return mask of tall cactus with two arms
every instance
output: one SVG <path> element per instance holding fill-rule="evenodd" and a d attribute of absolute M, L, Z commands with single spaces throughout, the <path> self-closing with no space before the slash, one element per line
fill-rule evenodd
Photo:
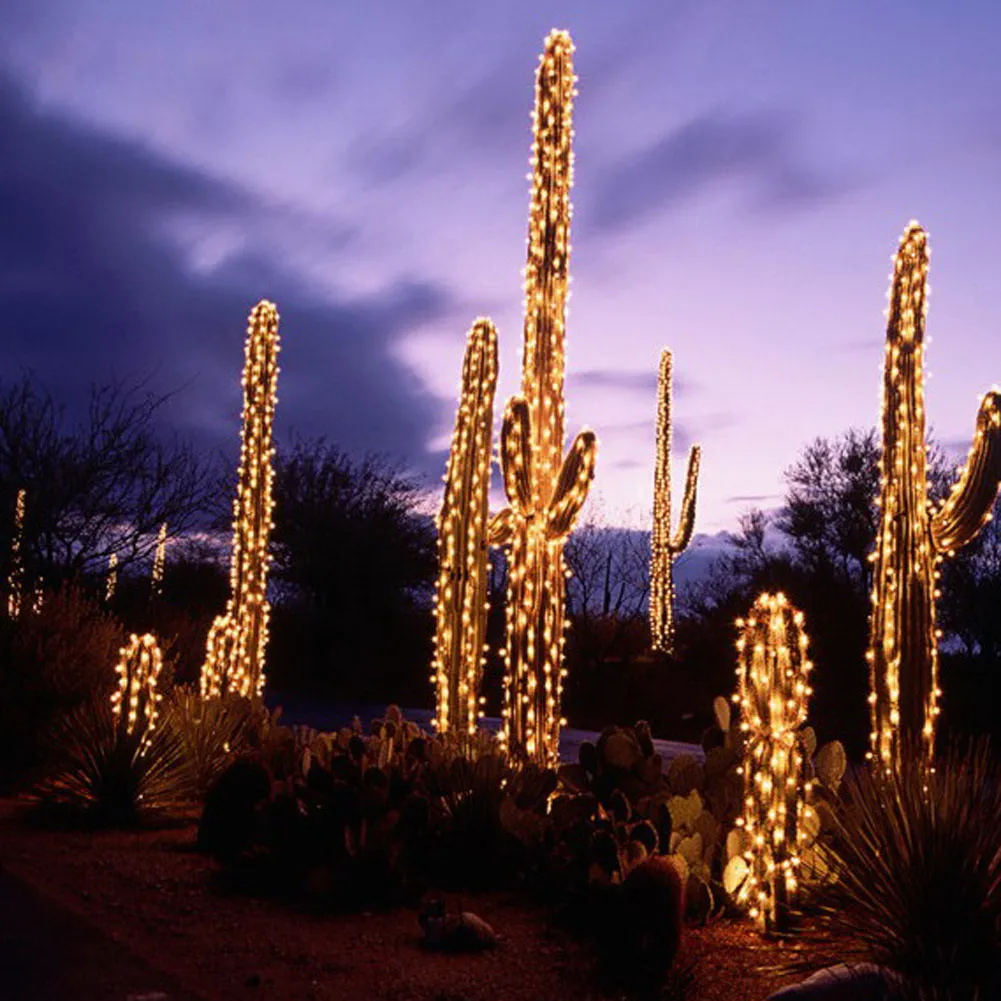
<path fill-rule="evenodd" d="M 438 575 L 435 605 L 435 648 L 433 669 L 437 695 L 436 724 L 438 731 L 475 732 L 479 711 L 479 691 L 484 659 L 487 605 L 489 498 L 494 397 L 497 379 L 497 332 L 490 320 L 478 319 L 469 333 L 464 359 L 461 392 L 445 479 L 445 492 L 438 520 Z"/>
<path fill-rule="evenodd" d="M 689 545 L 694 527 L 696 497 L 701 454 L 701 445 L 693 444 L 689 452 L 688 467 L 678 529 L 671 535 L 672 397 L 672 380 L 673 358 L 670 350 L 666 349 L 661 354 L 658 384 L 657 446 L 655 472 L 653 516 L 651 541 L 650 592 L 650 624 L 652 647 L 655 652 L 670 655 L 674 653 L 674 627 L 673 604 L 674 599 L 673 562 Z"/>
<path fill-rule="evenodd" d="M 537 75 L 527 267 L 525 273 L 525 319 L 521 394 L 507 404 L 502 427 L 500 457 L 508 506 L 491 523 L 492 542 L 509 545 L 509 578 L 506 617 L 506 677 L 502 735 L 512 755 L 549 765 L 558 757 L 565 621 L 565 586 L 564 543 L 586 498 L 596 459 L 596 438 L 589 430 L 579 433 L 564 460 L 564 379 L 565 307 L 567 299 L 572 158 L 573 45 L 568 33 L 553 31 L 547 38 Z"/>
<path fill-rule="evenodd" d="M 967 462 L 948 499 L 935 511 L 928 500 L 924 394 L 924 335 L 927 306 L 928 241 L 924 229 L 912 222 L 902 237 L 895 259 L 889 299 L 883 390 L 880 520 L 875 549 L 869 651 L 872 756 L 888 770 L 896 766 L 903 747 L 919 742 L 929 760 L 933 754 L 938 706 L 938 634 L 935 615 L 937 564 L 973 539 L 989 516 L 1001 478 L 1001 394 L 992 390 L 983 397 Z"/>
<path fill-rule="evenodd" d="M 277 308 L 263 299 L 250 314 L 245 349 L 245 364 L 242 381 L 244 396 L 243 419 L 237 492 L 234 507 L 234 533 L 230 575 L 231 595 L 224 615 L 215 619 L 207 640 L 206 660 L 202 670 L 201 691 L 204 697 L 218 696 L 231 692 L 245 696 L 260 694 L 264 683 L 264 663 L 268 634 L 269 605 L 266 596 L 273 503 L 273 424 L 276 401 L 279 341 Z"/>

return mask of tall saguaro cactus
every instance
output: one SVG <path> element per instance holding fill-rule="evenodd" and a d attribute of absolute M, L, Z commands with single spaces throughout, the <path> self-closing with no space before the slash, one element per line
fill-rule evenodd
<path fill-rule="evenodd" d="M 1001 477 L 1001 394 L 992 390 L 983 396 L 966 465 L 947 500 L 935 511 L 928 499 L 924 391 L 924 337 L 927 306 L 928 241 L 924 229 L 912 222 L 902 237 L 895 259 L 890 292 L 884 367 L 879 531 L 875 548 L 869 651 L 872 756 L 887 769 L 894 767 L 903 746 L 920 742 L 929 758 L 934 750 L 939 691 L 935 605 L 938 563 L 972 540 L 989 516 Z"/>
<path fill-rule="evenodd" d="M 672 378 L 673 358 L 670 350 L 666 349 L 661 354 L 658 385 L 658 412 L 650 575 L 650 626 L 653 651 L 667 655 L 674 653 L 674 603 L 673 562 L 689 545 L 693 533 L 701 448 L 697 443 L 692 445 L 689 454 L 687 475 L 678 528 L 675 534 L 671 535 L 671 471 L 673 435 L 672 420 Z"/>
<path fill-rule="evenodd" d="M 596 438 L 589 430 L 579 433 L 564 460 L 564 379 L 565 307 L 568 293 L 572 116 L 575 78 L 572 63 L 573 44 L 568 33 L 553 31 L 547 38 L 537 75 L 527 267 L 525 273 L 525 319 L 521 395 L 509 400 L 502 427 L 500 459 L 509 506 L 491 524 L 493 539 L 508 544 L 510 565 L 506 617 L 506 677 L 502 735 L 512 755 L 552 764 L 558 756 L 565 620 L 565 568 L 562 548 L 586 497 L 595 464 Z"/>
<path fill-rule="evenodd" d="M 746 804 L 738 823 L 746 832 L 748 873 L 737 898 L 766 931 L 781 930 L 797 887 L 798 853 L 810 837 L 802 821 L 809 791 L 802 737 L 810 697 L 808 643 L 803 627 L 803 617 L 781 593 L 760 595 L 746 620 L 738 620 L 738 701 L 741 708 L 741 728 L 748 734 L 744 762 Z"/>
<path fill-rule="evenodd" d="M 461 392 L 445 479 L 445 493 L 438 521 L 438 573 L 435 607 L 435 649 L 433 669 L 437 695 L 436 723 L 438 731 L 475 732 L 479 711 L 479 690 L 483 667 L 486 626 L 488 563 L 488 514 L 494 398 L 497 379 L 497 332 L 490 320 L 478 319 L 469 333 L 463 366 Z"/>
<path fill-rule="evenodd" d="M 26 500 L 26 490 L 22 488 L 18 490 L 15 506 L 14 521 L 11 543 L 10 568 L 8 578 L 8 614 L 11 619 L 19 618 L 24 602 L 24 564 L 22 551 Z"/>
<path fill-rule="evenodd" d="M 264 664 L 268 633 L 269 607 L 266 595 L 268 570 L 270 565 L 269 542 L 272 528 L 273 428 L 277 386 L 279 341 L 277 308 L 263 299 L 250 314 L 245 350 L 243 422 L 237 492 L 234 507 L 233 542 L 230 579 L 231 591 L 225 614 L 216 618 L 209 632 L 205 662 L 202 669 L 201 686 L 202 696 L 216 696 L 232 692 L 245 696 L 260 694 L 264 684 Z"/>

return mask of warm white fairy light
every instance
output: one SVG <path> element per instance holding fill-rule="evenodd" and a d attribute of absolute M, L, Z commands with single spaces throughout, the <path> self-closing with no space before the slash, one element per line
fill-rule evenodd
<path fill-rule="evenodd" d="M 23 603 L 24 571 L 22 550 L 26 499 L 26 490 L 22 487 L 17 494 L 15 508 L 14 524 L 11 542 L 11 563 L 8 578 L 8 613 L 10 618 L 19 618 Z"/>
<path fill-rule="evenodd" d="M 485 657 L 488 563 L 488 514 L 494 397 L 497 379 L 497 332 L 490 320 L 478 319 L 469 333 L 463 367 L 460 399 L 445 478 L 445 492 L 438 520 L 438 572 L 435 603 L 435 641 L 432 674 L 437 696 L 436 725 L 439 732 L 452 731 L 474 733 L 481 714 L 479 691 Z"/>
<path fill-rule="evenodd" d="M 108 571 L 106 580 L 105 601 L 109 604 L 113 599 L 117 588 L 118 564 L 118 557 L 116 553 L 110 553 L 108 563 Z"/>
<path fill-rule="evenodd" d="M 273 524 L 273 425 L 276 402 L 279 342 L 277 309 L 273 304 L 263 299 L 250 314 L 246 343 L 243 379 L 244 402 L 240 460 L 234 515 L 230 581 L 231 593 L 224 616 L 217 617 L 210 631 L 201 678 L 201 693 L 207 697 L 233 692 L 246 696 L 261 694 L 264 684 L 264 667 L 270 607 L 266 597 L 268 570 L 270 565 L 269 543 Z"/>
<path fill-rule="evenodd" d="M 536 80 L 527 268 L 525 272 L 525 320 L 521 395 L 508 402 L 503 423 L 500 457 L 510 509 L 496 518 L 494 539 L 509 546 L 509 578 L 506 614 L 505 675 L 502 739 L 512 754 L 553 765 L 558 757 L 565 634 L 565 568 L 562 548 L 588 492 L 596 455 L 596 440 L 592 432 L 579 433 L 564 460 L 565 307 L 568 296 L 572 168 L 573 45 L 568 33 L 555 31 L 547 37 Z"/>
<path fill-rule="evenodd" d="M 803 628 L 803 616 L 780 594 L 760 594 L 746 620 L 738 620 L 738 685 L 735 701 L 740 705 L 741 729 L 747 734 L 744 761 L 745 803 L 738 824 L 746 833 L 748 874 L 736 897 L 765 931 L 779 930 L 796 892 L 800 854 L 810 835 L 800 822 L 809 794 L 799 731 L 806 721 L 810 693 L 809 678 L 808 640 Z"/>
<path fill-rule="evenodd" d="M 879 531 L 872 559 L 874 563 L 869 650 L 871 733 L 869 755 L 889 771 L 897 765 L 902 746 L 919 739 L 929 760 L 933 752 L 939 711 L 938 638 L 935 603 L 940 562 L 973 539 L 990 515 L 1001 477 L 1001 394 L 992 390 L 981 401 L 974 439 L 964 468 L 948 499 L 935 512 L 928 498 L 924 394 L 924 332 L 927 309 L 928 241 L 924 229 L 912 222 L 902 237 L 891 278 L 884 367 Z"/>
<path fill-rule="evenodd" d="M 155 595 L 159 595 L 162 591 L 162 586 L 165 566 L 167 534 L 167 525 L 164 521 L 159 529 L 152 567 L 151 580 L 151 592 Z"/>
<path fill-rule="evenodd" d="M 155 636 L 151 634 L 138 635 L 132 634 L 128 644 L 119 651 L 119 658 L 115 669 L 118 676 L 118 687 L 111 697 L 112 711 L 121 732 L 127 735 L 139 734 L 144 744 L 148 740 L 158 719 L 158 704 L 162 697 L 157 690 L 158 679 L 162 669 L 162 657 Z"/>
<path fill-rule="evenodd" d="M 689 545 L 694 527 L 696 496 L 701 453 L 698 443 L 691 446 L 684 494 L 678 528 L 672 537 L 671 528 L 672 395 L 672 353 L 666 349 L 661 354 L 658 384 L 657 436 L 651 547 L 649 617 L 653 651 L 669 655 L 674 653 L 674 601 L 673 562 Z"/>

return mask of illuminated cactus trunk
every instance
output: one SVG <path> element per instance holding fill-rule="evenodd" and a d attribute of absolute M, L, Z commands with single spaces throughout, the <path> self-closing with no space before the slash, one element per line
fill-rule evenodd
<path fill-rule="evenodd" d="M 160 527 L 158 534 L 151 574 L 151 594 L 158 597 L 162 592 L 163 577 L 165 568 L 167 523 L 163 522 Z"/>
<path fill-rule="evenodd" d="M 446 473 L 444 498 L 438 521 L 438 575 L 435 606 L 435 653 L 433 667 L 437 696 L 436 724 L 438 731 L 475 732 L 479 714 L 479 691 L 484 660 L 487 604 L 488 556 L 488 514 L 494 397 L 497 379 L 497 333 L 490 320 L 477 320 L 469 334 L 463 367 L 461 394 Z"/>
<path fill-rule="evenodd" d="M 806 723 L 809 697 L 813 690 L 809 686 L 808 640 L 803 630 L 803 617 L 781 593 L 760 595 L 746 620 L 738 620 L 738 699 L 741 710 L 741 728 L 747 735 L 744 759 L 745 806 L 738 824 L 746 830 L 748 875 L 737 896 L 738 904 L 746 905 L 760 927 L 769 932 L 783 929 L 797 886 L 796 872 L 801 848 L 810 838 L 801 820 L 809 791 L 801 729 Z"/>
<path fill-rule="evenodd" d="M 108 569 L 106 580 L 105 599 L 106 603 L 110 603 L 113 601 L 117 586 L 117 576 L 118 558 L 116 553 L 109 554 Z"/>
<path fill-rule="evenodd" d="M 237 491 L 234 507 L 233 548 L 231 559 L 231 595 L 224 615 L 216 618 L 210 631 L 201 679 L 201 695 L 210 697 L 234 693 L 244 696 L 260 695 L 264 684 L 264 665 L 268 633 L 269 605 L 266 597 L 273 504 L 273 424 L 276 401 L 279 341 L 277 307 L 263 300 L 253 309 L 249 320 L 243 377 L 244 403 Z"/>
<path fill-rule="evenodd" d="M 883 388 L 880 523 L 875 549 L 869 651 L 872 757 L 890 770 L 899 762 L 902 748 L 919 744 L 929 760 L 933 753 L 940 692 L 938 681 L 938 634 L 935 615 L 937 564 L 974 538 L 990 514 L 1001 475 L 1001 395 L 989 391 L 982 400 L 968 460 L 948 499 L 934 512 L 928 499 L 924 396 L 924 335 L 927 306 L 928 243 L 925 231 L 913 222 L 903 235 L 894 264 L 889 300 Z"/>
<path fill-rule="evenodd" d="M 26 496 L 26 490 L 22 487 L 18 492 L 16 500 L 13 532 L 11 543 L 11 562 L 8 580 L 8 614 L 10 618 L 15 619 L 19 617 L 24 603 L 24 569 L 22 549 L 23 542 Z"/>
<path fill-rule="evenodd" d="M 591 432 L 579 433 L 564 461 L 564 373 L 565 305 L 567 300 L 572 154 L 573 46 L 568 33 L 554 32 L 548 35 L 537 76 L 527 268 L 525 274 L 525 320 L 521 395 L 508 401 L 502 428 L 500 457 L 509 507 L 492 522 L 492 541 L 509 545 L 509 579 L 506 616 L 506 671 L 502 737 L 512 755 L 547 765 L 555 763 L 558 753 L 563 663 L 565 605 L 564 543 L 585 499 L 594 468 L 597 441 Z"/>
<path fill-rule="evenodd" d="M 121 649 L 115 670 L 119 680 L 117 689 L 111 696 L 112 711 L 120 738 L 137 735 L 143 745 L 147 743 L 159 717 L 158 704 L 162 697 L 156 690 L 162 667 L 162 657 L 155 636 L 148 634 L 140 636 L 133 634 L 127 646 Z"/>
<path fill-rule="evenodd" d="M 658 387 L 657 447 L 655 472 L 653 516 L 651 540 L 650 591 L 650 608 L 649 612 L 652 648 L 656 652 L 671 656 L 674 652 L 674 601 L 673 562 L 689 545 L 694 527 L 696 497 L 701 454 L 701 447 L 697 443 L 690 448 L 685 489 L 678 529 L 672 537 L 671 530 L 672 392 L 672 353 L 666 349 L 661 354 Z"/>

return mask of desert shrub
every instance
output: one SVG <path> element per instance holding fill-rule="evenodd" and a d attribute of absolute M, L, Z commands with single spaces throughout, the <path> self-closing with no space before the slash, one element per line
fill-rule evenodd
<path fill-rule="evenodd" d="M 190 802 L 192 791 L 180 741 L 168 726 L 158 726 L 150 732 L 138 727 L 129 733 L 113 715 L 109 700 L 99 698 L 58 719 L 48 736 L 53 750 L 51 770 L 35 787 L 34 796 L 44 814 L 53 817 L 87 821 L 99 826 L 126 827 L 163 818 Z"/>
<path fill-rule="evenodd" d="M 243 752 L 251 740 L 260 716 L 259 702 L 230 695 L 222 698 L 202 699 L 198 692 L 186 686 L 176 686 L 170 696 L 165 723 L 177 736 L 195 795 L 201 799 L 234 758 Z"/>
<path fill-rule="evenodd" d="M 40 765 L 44 748 L 40 738 L 58 718 L 80 707 L 93 698 L 110 694 L 115 682 L 112 666 L 125 637 L 121 625 L 78 587 L 68 585 L 47 596 L 38 612 L 27 610 L 16 620 L 0 617 L 0 787 L 20 785 L 26 774 Z"/>
<path fill-rule="evenodd" d="M 845 962 L 872 962 L 900 975 L 907 995 L 916 1001 L 973 1001 L 996 996 L 1001 980 L 1001 770 L 986 742 L 951 748 L 928 774 L 919 754 L 905 754 L 901 767 L 889 775 L 865 770 L 846 783 L 846 805 L 837 818 L 837 838 L 823 854 L 830 878 L 813 896 L 812 906 L 817 912 L 810 936 L 816 948 L 804 955 L 835 955 Z"/>

